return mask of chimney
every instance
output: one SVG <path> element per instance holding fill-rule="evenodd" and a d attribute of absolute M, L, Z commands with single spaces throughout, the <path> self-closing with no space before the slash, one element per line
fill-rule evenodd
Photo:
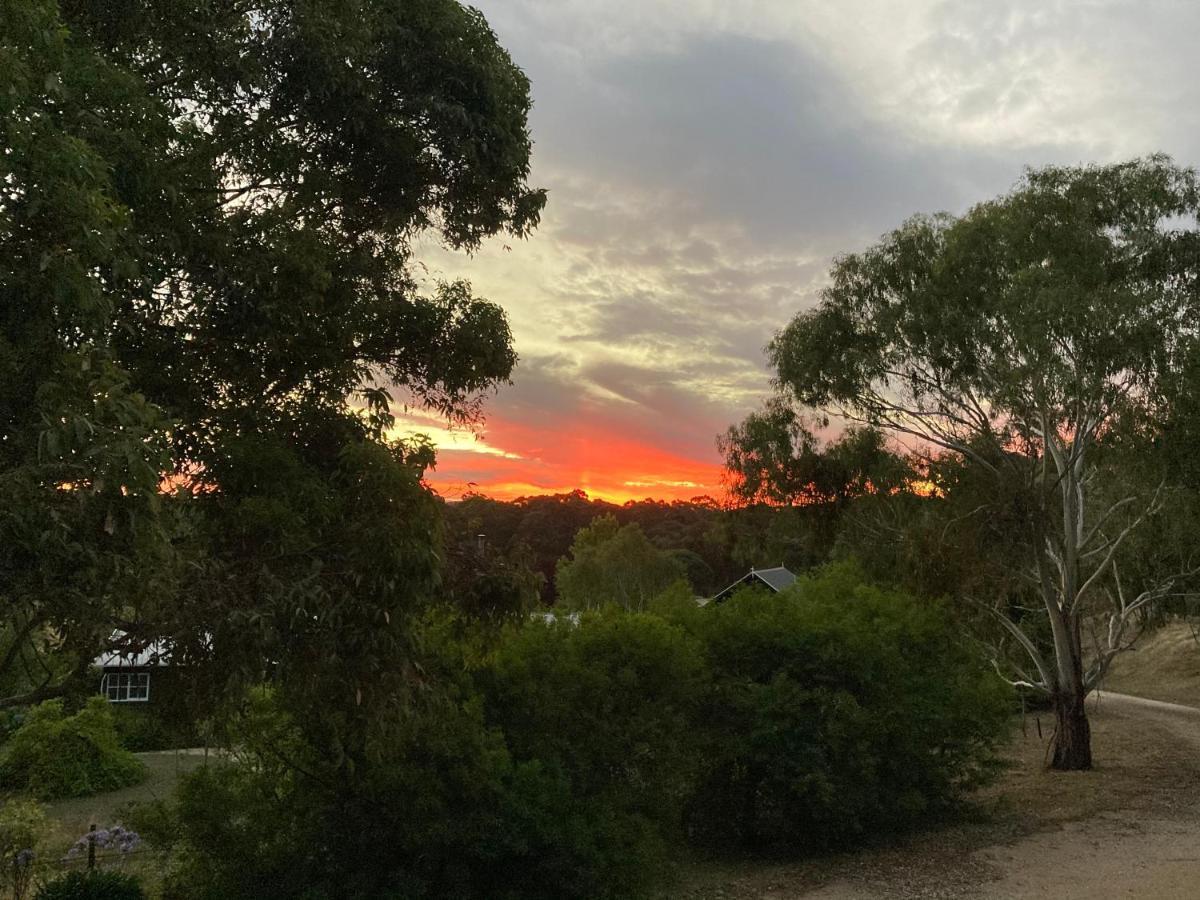
<path fill-rule="evenodd" d="M 477 552 L 481 554 L 485 551 L 486 543 L 486 535 L 482 533 L 476 535 L 476 542 Z"/>

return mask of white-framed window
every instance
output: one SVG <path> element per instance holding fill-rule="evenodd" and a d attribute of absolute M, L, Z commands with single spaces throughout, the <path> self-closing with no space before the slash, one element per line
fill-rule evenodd
<path fill-rule="evenodd" d="M 100 691 L 111 702 L 144 702 L 149 700 L 150 680 L 150 673 L 134 673 L 113 672 L 103 675 Z"/>

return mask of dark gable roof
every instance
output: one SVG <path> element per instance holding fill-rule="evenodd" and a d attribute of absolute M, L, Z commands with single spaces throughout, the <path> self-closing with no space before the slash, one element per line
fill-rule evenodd
<path fill-rule="evenodd" d="M 782 566 L 764 569 L 752 569 L 749 573 L 728 586 L 713 597 L 713 601 L 719 601 L 733 594 L 737 588 L 758 583 L 764 584 L 773 591 L 777 593 L 795 582 L 798 577 Z"/>

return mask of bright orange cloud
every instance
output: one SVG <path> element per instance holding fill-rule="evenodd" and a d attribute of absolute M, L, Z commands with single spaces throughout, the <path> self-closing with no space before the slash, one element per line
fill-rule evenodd
<path fill-rule="evenodd" d="M 582 489 L 592 496 L 618 503 L 649 498 L 669 500 L 721 495 L 720 467 L 716 460 L 692 459 L 635 439 L 620 437 L 588 425 L 556 431 L 537 429 L 492 419 L 489 423 L 487 439 L 472 447 L 461 439 L 439 451 L 436 469 L 426 479 L 441 494 L 451 500 L 473 491 L 501 499 Z"/>

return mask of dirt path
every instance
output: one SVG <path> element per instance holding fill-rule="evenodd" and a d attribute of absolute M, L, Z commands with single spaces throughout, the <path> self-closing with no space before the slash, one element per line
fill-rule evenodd
<path fill-rule="evenodd" d="M 1106 692 L 1090 705 L 1096 737 L 1097 770 L 1090 773 L 1047 773 L 1037 764 L 1044 747 L 1032 727 L 1014 745 L 1017 768 L 996 793 L 997 810 L 1004 810 L 990 824 L 963 824 L 886 847 L 793 866 L 751 867 L 728 872 L 687 896 L 715 900 L 914 900 L 920 898 L 995 900 L 1146 898 L 1150 900 L 1200 899 L 1200 709 Z"/>
<path fill-rule="evenodd" d="M 1123 812 L 1108 813 L 1084 821 L 1066 824 L 1059 833 L 1033 835 L 1007 847 L 986 849 L 982 855 L 999 871 L 998 879 L 980 887 L 978 898 L 1028 898 L 1052 896 L 1061 900 L 1133 897 L 1190 900 L 1200 896 L 1200 808 L 1191 817 L 1136 819 Z M 1200 757 L 1200 709 L 1118 694 L 1103 694 L 1099 703 L 1113 705 L 1135 717 L 1155 721 Z M 1200 807 L 1200 797 L 1191 797 L 1193 805 Z"/>

